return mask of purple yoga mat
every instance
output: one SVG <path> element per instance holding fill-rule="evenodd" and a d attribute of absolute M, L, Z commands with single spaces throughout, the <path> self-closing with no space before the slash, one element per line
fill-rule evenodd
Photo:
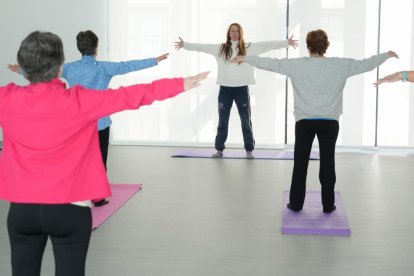
<path fill-rule="evenodd" d="M 293 151 L 273 150 L 256 150 L 252 152 L 256 160 L 257 159 L 266 159 L 289 160 L 293 160 L 294 154 L 293 156 Z M 212 154 L 215 153 L 215 149 L 180 149 L 175 151 L 171 157 L 194 158 L 212 158 Z M 246 159 L 246 153 L 243 149 L 235 150 L 231 149 L 229 150 L 225 150 L 222 158 L 229 159 Z M 311 152 L 310 160 L 319 160 L 319 152 Z"/>
<path fill-rule="evenodd" d="M 142 185 L 140 184 L 111 184 L 112 196 L 108 198 L 109 203 L 103 206 L 99 207 L 92 207 L 92 219 L 93 217 L 92 229 L 96 229 L 98 227 L 119 209 L 134 195 L 141 189 Z"/>
<path fill-rule="evenodd" d="M 321 194 L 319 191 L 307 191 L 306 194 L 305 203 L 301 212 L 294 212 L 287 208 L 286 206 L 289 201 L 289 191 L 284 191 L 283 198 L 282 229 L 283 234 L 321 235 L 329 235 L 350 236 L 351 234 L 344 208 L 341 196 L 339 192 L 335 192 L 335 200 L 336 210 L 329 214 L 322 213 Z"/>

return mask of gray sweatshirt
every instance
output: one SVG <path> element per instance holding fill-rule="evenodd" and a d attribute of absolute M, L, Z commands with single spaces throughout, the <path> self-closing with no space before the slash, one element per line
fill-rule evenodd
<path fill-rule="evenodd" d="M 294 113 L 296 121 L 309 118 L 329 118 L 337 120 L 342 113 L 343 105 L 343 90 L 347 80 L 349 77 L 372 70 L 386 61 L 389 57 L 388 53 L 383 53 L 363 60 L 358 60 L 347 58 L 307 57 L 288 59 L 283 59 L 265 58 L 254 56 L 246 56 L 244 61 L 255 67 L 288 76 L 291 80 L 293 86 L 294 100 Z"/>
<path fill-rule="evenodd" d="M 185 42 L 183 48 L 187 50 L 202 52 L 213 55 L 216 59 L 218 67 L 217 84 L 219 85 L 231 87 L 237 87 L 244 86 L 255 83 L 253 67 L 246 63 L 239 64 L 231 63 L 225 60 L 219 53 L 222 44 L 209 44 L 191 43 Z M 274 49 L 287 48 L 288 46 L 288 39 L 283 41 L 270 41 L 251 43 L 246 43 L 246 49 L 247 55 L 258 55 Z M 237 56 L 237 52 L 236 48 L 240 41 L 232 41 L 233 53 L 231 59 Z"/>

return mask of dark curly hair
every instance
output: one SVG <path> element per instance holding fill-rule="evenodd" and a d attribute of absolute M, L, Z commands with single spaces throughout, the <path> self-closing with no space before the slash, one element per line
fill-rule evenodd
<path fill-rule="evenodd" d="M 315 30 L 308 33 L 306 39 L 307 47 L 311 54 L 316 54 L 323 55 L 327 52 L 326 51 L 330 44 L 326 32 L 320 29 L 316 30 Z"/>
<path fill-rule="evenodd" d="M 23 71 L 25 76 L 31 83 L 46 82 L 50 82 L 52 79 L 57 78 L 60 68 L 64 62 L 63 44 L 60 38 L 54 33 L 36 31 L 29 34 L 21 43 L 17 56 L 17 60 Z"/>
<path fill-rule="evenodd" d="M 79 32 L 76 38 L 77 43 L 77 47 L 81 54 L 84 55 L 95 55 L 97 52 L 98 42 L 98 38 L 96 34 L 89 30 L 85 31 L 83 31 Z"/>

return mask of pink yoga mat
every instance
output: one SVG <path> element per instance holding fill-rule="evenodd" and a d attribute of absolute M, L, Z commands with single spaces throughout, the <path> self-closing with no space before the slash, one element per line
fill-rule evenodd
<path fill-rule="evenodd" d="M 111 184 L 112 196 L 108 198 L 109 203 L 103 206 L 99 207 L 92 207 L 92 219 L 93 217 L 92 229 L 96 229 L 98 227 L 119 209 L 133 196 L 141 189 L 142 185 L 140 184 Z"/>
<path fill-rule="evenodd" d="M 284 191 L 283 197 L 282 230 L 283 234 L 319 235 L 331 235 L 350 236 L 351 232 L 348 223 L 341 196 L 339 192 L 335 192 L 335 200 L 336 210 L 328 214 L 323 213 L 322 208 L 320 191 L 307 191 L 306 194 L 305 203 L 301 212 L 294 212 L 287 208 L 286 206 L 289 201 L 289 191 Z"/>

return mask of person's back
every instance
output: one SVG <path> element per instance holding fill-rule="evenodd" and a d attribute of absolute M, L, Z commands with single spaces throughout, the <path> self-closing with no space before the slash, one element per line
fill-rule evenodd
<path fill-rule="evenodd" d="M 2 126 L 4 135 L 3 140 L 4 149 L 1 158 L 8 162 L 0 162 L 0 180 L 3 184 L 0 188 L 0 197 L 16 202 L 47 203 L 66 203 L 110 195 L 109 187 L 104 166 L 100 159 L 99 147 L 96 130 L 96 119 L 104 112 L 97 110 L 93 112 L 90 108 L 98 106 L 87 104 L 88 98 L 93 99 L 96 93 L 77 87 L 67 90 L 60 80 L 55 79 L 48 83 L 37 83 L 26 86 L 8 85 L 10 93 L 1 94 L 0 108 L 7 119 L 0 122 Z M 34 189 L 26 189 L 29 180 Z M 75 184 L 83 189 L 72 189 Z M 57 192 L 56 185 L 61 188 Z"/>
<path fill-rule="evenodd" d="M 348 58 L 326 57 L 305 57 L 293 59 L 285 59 L 279 60 L 278 65 L 274 67 L 268 67 L 288 76 L 291 80 L 294 91 L 294 95 L 295 109 L 294 113 L 296 120 L 308 118 L 326 117 L 338 119 L 342 112 L 342 103 L 344 87 L 348 78 L 350 77 L 373 69 L 388 58 L 388 54 L 386 53 L 374 57 L 362 60 L 357 60 Z"/>
<path fill-rule="evenodd" d="M 109 85 L 110 81 L 112 77 L 106 72 L 104 67 L 92 56 L 84 55 L 80 60 L 68 63 L 65 63 L 62 77 L 68 82 L 69 87 L 73 87 L 75 85 L 80 85 L 88 88 L 95 89 L 107 89 Z"/>
<path fill-rule="evenodd" d="M 62 42 L 59 37 L 51 33 L 33 32 L 23 40 L 18 52 L 18 62 L 30 84 L 26 86 L 11 84 L 0 88 L 0 125 L 3 130 L 3 149 L 0 158 L 0 199 L 10 202 L 7 224 L 11 250 L 12 275 L 17 276 L 40 275 L 42 258 L 49 237 L 51 238 L 55 259 L 55 276 L 84 276 L 86 258 L 91 234 L 92 220 L 90 205 L 83 205 L 78 202 L 111 195 L 99 149 L 98 133 L 96 129 L 97 118 L 128 109 L 136 109 L 140 106 L 150 104 L 156 100 L 166 99 L 199 85 L 199 81 L 207 76 L 207 73 L 188 78 L 164 79 L 147 84 L 139 84 L 108 91 L 104 93 L 78 86 L 67 89 L 64 83 L 58 79 L 64 59 Z"/>
<path fill-rule="evenodd" d="M 69 87 L 80 85 L 87 88 L 103 91 L 108 88 L 111 80 L 114 76 L 136 71 L 157 65 L 158 61 L 165 59 L 168 54 L 165 54 L 157 58 L 151 58 L 140 60 L 135 60 L 120 62 L 97 61 L 96 58 L 98 50 L 98 46 L 99 40 L 97 36 L 94 32 L 89 30 L 79 32 L 76 37 L 77 47 L 82 56 L 80 60 L 64 64 L 63 67 L 62 77 L 68 82 Z M 109 115 L 99 119 L 97 129 L 99 132 L 99 142 L 102 159 L 97 162 L 102 162 L 106 168 L 109 145 L 110 129 L 112 122 Z M 95 206 L 99 207 L 110 202 L 104 198 L 97 198 L 92 200 Z"/>
<path fill-rule="evenodd" d="M 336 209 L 334 189 L 336 181 L 335 162 L 335 147 L 339 131 L 339 118 L 342 113 L 343 91 L 348 77 L 372 70 L 391 57 L 399 57 L 391 51 L 362 60 L 357 60 L 346 58 L 328 58 L 324 56 L 330 44 L 326 33 L 322 29 L 308 32 L 306 40 L 309 57 L 290 59 L 283 59 L 263 58 L 255 56 L 239 56 L 231 61 L 237 64 L 244 61 L 256 67 L 288 76 L 291 80 L 294 92 L 295 137 L 294 156 L 294 164 L 289 198 L 288 209 L 297 212 L 302 211 L 306 193 L 306 181 L 309 158 L 315 136 L 319 141 L 320 164 L 319 178 L 321 185 L 321 192 L 323 212 L 330 213 Z"/>

